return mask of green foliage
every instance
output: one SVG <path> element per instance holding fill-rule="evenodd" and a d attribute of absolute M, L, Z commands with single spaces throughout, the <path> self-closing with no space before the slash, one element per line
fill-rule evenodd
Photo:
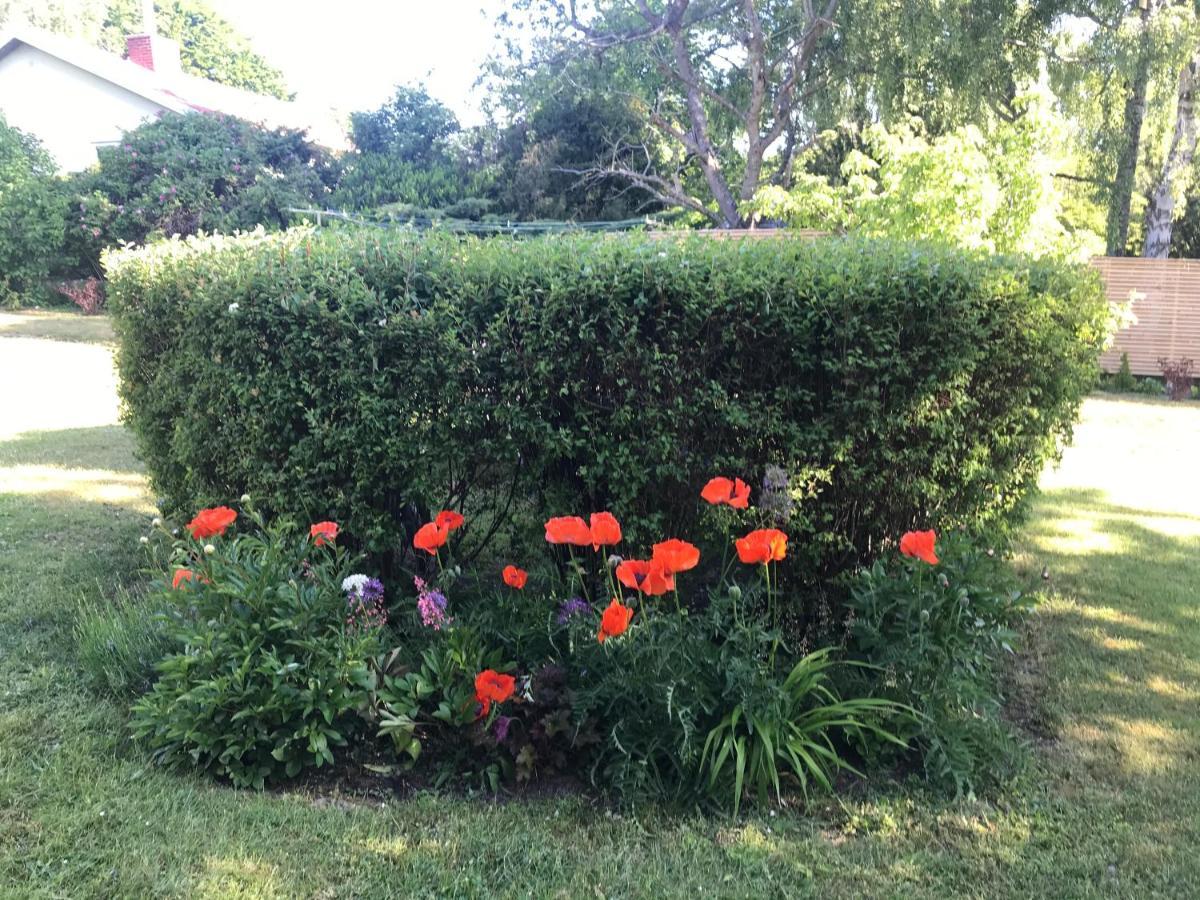
<path fill-rule="evenodd" d="M 121 699 L 130 699 L 148 691 L 156 678 L 156 666 L 173 648 L 164 626 L 160 596 L 135 595 L 121 591 L 112 602 L 82 601 L 77 610 L 74 633 L 80 665 L 88 684 L 93 690 Z"/>
<path fill-rule="evenodd" d="M 1112 381 L 1112 389 L 1119 392 L 1132 392 L 1136 386 L 1136 380 L 1132 373 L 1129 357 L 1127 352 L 1123 352 L 1121 356 L 1119 369 Z"/>
<path fill-rule="evenodd" d="M 850 652 L 884 673 L 880 694 L 912 708 L 919 714 L 898 735 L 920 748 L 927 777 L 951 785 L 960 791 L 998 779 L 1012 764 L 1012 739 L 999 717 L 1001 702 L 997 665 L 1002 653 L 1012 653 L 1018 627 L 1033 605 L 1031 599 L 1013 587 L 1011 573 L 994 551 L 977 548 L 959 536 L 942 537 L 937 543 L 938 565 L 906 557 L 877 562 L 850 578 L 847 605 L 851 615 Z"/>
<path fill-rule="evenodd" d="M 747 208 L 760 218 L 780 220 L 793 227 L 848 231 L 868 236 L 945 241 L 959 246 L 1005 252 L 1067 255 L 1083 260 L 1102 249 L 1098 235 L 1068 234 L 1060 220 L 1062 199 L 1053 174 L 1059 169 L 1064 127 L 1050 112 L 1051 98 L 1037 93 L 1012 101 L 1022 114 L 1013 121 L 997 121 L 986 134 L 972 125 L 932 137 L 920 133 L 920 120 L 888 129 L 881 125 L 868 126 L 845 153 L 835 173 L 800 172 L 790 190 L 775 186 L 764 187 Z M 809 162 L 820 160 L 819 148 L 809 155 Z"/>
<path fill-rule="evenodd" d="M 206 539 L 215 547 L 211 555 L 201 548 L 206 542 L 187 538 L 169 543 L 167 579 L 177 566 L 188 563 L 196 576 L 173 589 L 165 584 L 159 596 L 173 614 L 164 622 L 173 650 L 158 665 L 159 678 L 150 691 L 133 705 L 132 729 L 162 763 L 195 765 L 231 779 L 237 785 L 262 788 L 267 781 L 293 776 L 306 767 L 332 764 L 334 747 L 345 746 L 364 706 L 370 681 L 369 661 L 378 653 L 378 635 L 375 629 L 357 629 L 347 625 L 347 599 L 340 586 L 349 562 L 340 548 L 315 548 L 307 535 L 299 536 L 285 524 L 267 530 Z"/>
<path fill-rule="evenodd" d="M 415 164 L 390 154 L 370 152 L 349 156 L 344 161 L 332 201 L 338 208 L 373 209 L 399 204 L 432 210 L 452 206 L 470 195 L 488 189 L 480 175 L 464 171 L 456 165 L 445 161 L 431 164 Z"/>
<path fill-rule="evenodd" d="M 53 160 L 36 139 L 10 126 L 0 115 L 0 305 L 19 305 L 22 300 L 41 299 L 47 294 L 45 282 L 58 261 L 64 239 L 67 203 L 61 184 L 54 175 L 55 167 Z"/>
<path fill-rule="evenodd" d="M 71 239 L 76 252 L 94 261 L 99 248 L 123 242 L 141 243 L 164 236 L 252 229 L 259 225 L 279 229 L 294 219 L 287 207 L 323 206 L 337 172 L 331 158 L 295 131 L 265 129 L 242 120 L 218 114 L 169 114 L 126 133 L 120 145 L 100 149 L 98 168 L 74 176 L 71 187 L 76 197 Z"/>
<path fill-rule="evenodd" d="M 897 712 L 897 706 L 885 700 L 865 697 L 840 700 L 829 684 L 829 670 L 834 664 L 829 647 L 801 657 L 781 681 L 768 669 L 759 668 L 753 697 L 738 703 L 710 730 L 705 741 L 701 768 L 708 792 L 731 784 L 734 814 L 738 812 L 744 791 L 752 792 L 765 807 L 772 792 L 781 800 L 781 770 L 795 778 L 807 798 L 810 782 L 828 792 L 833 790 L 832 777 L 841 769 L 855 770 L 833 739 L 843 733 L 858 737 L 866 732 L 879 739 L 904 746 L 904 742 L 874 722 L 881 716 Z"/>
<path fill-rule="evenodd" d="M 447 161 L 449 147 L 448 140 L 461 130 L 455 115 L 443 104 L 430 96 L 423 86 L 410 87 L 399 85 L 393 97 L 376 110 L 351 113 L 351 132 L 354 143 L 360 152 L 387 155 L 401 162 L 420 167 Z"/>
<path fill-rule="evenodd" d="M 109 256 L 109 301 L 120 343 L 122 394 L 155 486 L 171 509 L 189 509 L 250 490 L 270 509 L 334 517 L 375 553 L 406 547 L 421 513 L 454 504 L 476 523 L 463 542 L 474 553 L 494 526 L 503 531 L 531 499 L 548 512 L 611 509 L 635 540 L 675 533 L 697 519 L 697 492 L 713 474 L 736 474 L 756 483 L 772 463 L 793 475 L 820 471 L 791 526 L 796 572 L 840 570 L 915 521 L 970 524 L 1010 519 L 1076 417 L 1079 401 L 1092 388 L 1109 312 L 1093 273 L 1055 263 L 968 255 L 920 245 L 857 242 L 655 240 L 635 235 L 482 240 L 299 231 L 175 243 Z"/>
<path fill-rule="evenodd" d="M 232 25 L 203 0 L 161 0 L 155 4 L 156 29 L 161 34 L 180 43 L 180 64 L 185 72 L 205 79 L 282 99 L 288 99 L 289 95 L 282 73 L 256 53 Z M 114 0 L 109 3 L 99 37 L 99 44 L 112 52 L 124 54 L 126 36 L 143 31 L 141 0 Z"/>

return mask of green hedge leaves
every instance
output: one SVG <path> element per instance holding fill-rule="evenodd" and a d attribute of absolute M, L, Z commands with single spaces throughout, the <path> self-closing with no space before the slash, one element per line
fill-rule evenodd
<path fill-rule="evenodd" d="M 189 510 L 250 492 L 265 509 L 337 520 L 370 551 L 401 547 L 427 511 L 453 505 L 476 523 L 463 545 L 478 547 L 495 530 L 537 528 L 533 515 L 612 509 L 636 541 L 685 532 L 701 512 L 698 491 L 712 474 L 739 475 L 759 487 L 766 465 L 781 465 L 801 488 L 790 524 L 796 564 L 824 575 L 874 555 L 880 541 L 914 526 L 980 526 L 1009 520 L 1073 424 L 1081 399 L 1095 382 L 1095 360 L 1107 329 L 1108 309 L 1095 275 L 1060 263 L 968 254 L 934 246 L 839 239 L 733 241 L 624 235 L 479 240 L 398 232 L 297 231 L 169 242 L 107 258 L 126 413 L 167 510 Z"/>

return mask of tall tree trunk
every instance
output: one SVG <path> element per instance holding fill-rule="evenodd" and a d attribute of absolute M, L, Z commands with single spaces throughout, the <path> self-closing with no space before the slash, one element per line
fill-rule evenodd
<path fill-rule="evenodd" d="M 1166 258 L 1170 250 L 1174 215 L 1176 179 L 1191 168 L 1197 142 L 1197 132 L 1194 96 L 1200 67 L 1200 52 L 1196 52 L 1181 69 L 1178 85 L 1176 123 L 1172 139 L 1159 181 L 1151 197 L 1146 216 L 1146 235 L 1142 255 L 1147 258 Z"/>
<path fill-rule="evenodd" d="M 1151 52 L 1149 18 L 1157 5 L 1156 0 L 1149 0 L 1142 9 L 1137 56 L 1132 80 L 1129 84 L 1124 113 L 1124 140 L 1119 157 L 1109 205 L 1106 234 L 1107 254 L 1111 256 L 1125 256 L 1128 237 L 1130 210 L 1140 146 L 1140 140 L 1145 111 L 1150 72 Z"/>

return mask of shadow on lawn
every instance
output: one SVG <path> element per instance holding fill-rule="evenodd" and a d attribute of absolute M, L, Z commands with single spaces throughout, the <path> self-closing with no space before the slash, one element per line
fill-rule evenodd
<path fill-rule="evenodd" d="M 1109 783 L 1180 769 L 1200 757 L 1200 580 L 1200 516 L 1153 512 L 1112 505 L 1096 490 L 1064 489 L 1047 493 L 1040 499 L 1026 536 L 1027 556 L 1049 568 L 1048 596 L 1040 611 L 1035 650 L 1054 659 L 1038 686 L 1060 731 L 1061 747 L 1076 764 L 1082 763 L 1097 779 Z"/>
<path fill-rule="evenodd" d="M 115 472 L 141 474 L 142 468 L 135 456 L 135 443 L 131 434 L 121 425 L 104 425 L 92 427 L 26 431 L 6 440 L 0 440 L 0 467 L 25 465 L 58 466 L 80 469 L 103 469 Z"/>

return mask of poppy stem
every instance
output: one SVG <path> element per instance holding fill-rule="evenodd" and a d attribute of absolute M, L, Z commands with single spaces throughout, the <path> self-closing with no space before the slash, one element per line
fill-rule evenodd
<path fill-rule="evenodd" d="M 586 581 L 575 559 L 572 545 L 567 545 L 570 562 L 570 567 L 573 573 L 578 577 L 581 589 L 590 606 L 591 600 Z"/>

